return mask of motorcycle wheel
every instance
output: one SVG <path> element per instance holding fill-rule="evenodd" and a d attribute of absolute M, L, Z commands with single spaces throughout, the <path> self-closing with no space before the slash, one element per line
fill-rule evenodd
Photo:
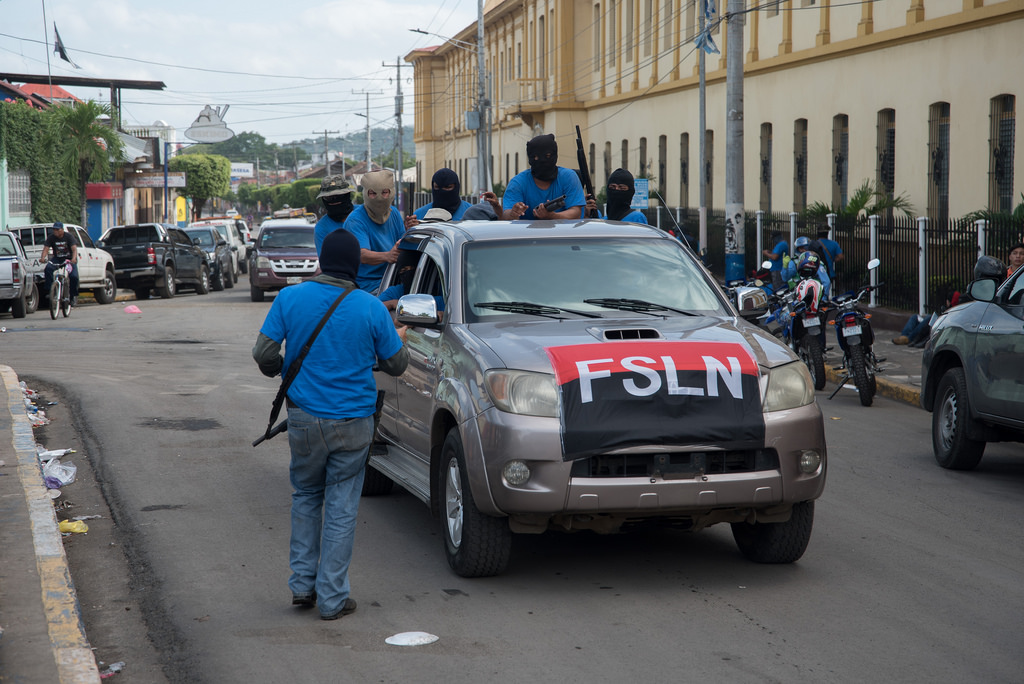
<path fill-rule="evenodd" d="M 872 405 L 874 395 L 876 389 L 873 375 L 869 376 L 863 347 L 860 345 L 850 345 L 849 350 L 849 354 L 850 370 L 857 388 L 861 404 L 866 407 Z"/>
<path fill-rule="evenodd" d="M 826 377 L 823 352 L 820 341 L 817 337 L 811 336 L 806 336 L 798 343 L 798 354 L 803 361 L 809 368 L 814 384 L 814 390 L 820 390 L 825 389 Z"/>

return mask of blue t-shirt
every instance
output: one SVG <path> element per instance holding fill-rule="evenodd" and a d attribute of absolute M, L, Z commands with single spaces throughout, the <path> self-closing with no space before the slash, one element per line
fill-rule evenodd
<path fill-rule="evenodd" d="M 375 412 L 377 391 L 372 369 L 378 359 L 389 359 L 400 351 L 402 344 L 388 310 L 376 297 L 360 290 L 354 290 L 341 302 L 315 340 L 288 392 L 289 399 L 308 413 L 321 418 L 340 419 L 368 417 Z M 302 349 L 328 308 L 343 291 L 338 287 L 311 280 L 282 289 L 276 296 L 260 332 L 279 343 L 286 343 L 282 376 Z"/>
<path fill-rule="evenodd" d="M 826 252 L 820 256 L 827 261 L 830 276 L 834 277 L 835 273 L 835 259 L 844 252 L 841 247 L 836 241 L 826 238 L 818 238 L 818 242 L 823 246 Z"/>
<path fill-rule="evenodd" d="M 638 223 L 648 225 L 648 222 L 645 215 L 640 210 L 634 209 L 619 221 Z M 598 209 L 598 218 L 603 219 L 607 217 Z"/>
<path fill-rule="evenodd" d="M 388 220 L 382 225 L 375 223 L 368 215 L 364 205 L 358 205 L 347 218 L 343 226 L 357 238 L 361 248 L 376 252 L 389 252 L 405 233 L 404 222 L 398 210 L 392 206 Z M 360 289 L 373 293 L 378 287 L 388 265 L 386 262 L 372 266 L 361 262 L 356 282 Z"/>
<path fill-rule="evenodd" d="M 316 224 L 314 233 L 316 253 L 319 257 L 324 239 L 332 232 L 343 227 L 344 222 L 339 222 L 331 218 L 326 214 L 320 218 Z"/>
<path fill-rule="evenodd" d="M 783 256 L 788 253 L 789 246 L 787 241 L 779 241 L 772 250 L 773 254 L 771 271 L 781 271 L 783 268 Z"/>
<path fill-rule="evenodd" d="M 561 167 L 557 167 L 558 174 L 547 190 L 542 190 L 537 186 L 530 169 L 521 172 L 511 179 L 505 191 L 502 201 L 503 210 L 511 209 L 517 202 L 524 202 L 528 207 L 527 211 L 523 214 L 522 219 L 536 219 L 532 209 L 546 201 L 565 195 L 565 206 L 559 211 L 563 211 L 574 207 L 580 207 L 582 216 L 582 211 L 585 207 L 585 198 L 581 183 L 575 171 Z"/>
<path fill-rule="evenodd" d="M 460 205 L 452 215 L 452 220 L 461 220 L 466 210 L 472 206 L 469 202 L 462 200 Z M 414 214 L 418 219 L 422 221 L 429 210 L 433 208 L 433 203 L 431 202 L 416 210 Z"/>

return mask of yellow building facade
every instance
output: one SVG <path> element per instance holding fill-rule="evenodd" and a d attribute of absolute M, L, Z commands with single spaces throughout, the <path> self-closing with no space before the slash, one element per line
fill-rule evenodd
<path fill-rule="evenodd" d="M 865 180 L 910 200 L 917 214 L 943 219 L 982 209 L 1010 210 L 1022 201 L 1024 145 L 1016 133 L 1015 108 L 1024 92 L 1024 0 L 878 0 L 874 2 L 839 2 L 833 0 L 746 1 L 744 13 L 744 204 L 749 210 L 798 211 L 816 201 L 839 206 Z M 726 104 L 726 22 L 741 20 L 715 14 L 710 34 L 722 53 L 705 55 L 706 155 L 700 160 L 698 52 L 694 46 L 700 4 L 685 0 L 492 0 L 485 5 L 485 84 L 491 108 L 489 171 L 494 184 L 502 185 L 526 167 L 525 142 L 538 133 L 554 133 L 562 166 L 575 167 L 575 126 L 580 126 L 598 190 L 618 166 L 651 179 L 651 197 L 658 191 L 668 206 L 698 207 L 699 173 L 705 173 L 708 207 L 725 206 Z M 427 188 L 433 171 L 446 166 L 458 171 L 465 191 L 477 187 L 477 138 L 464 113 L 477 109 L 478 76 L 475 23 L 441 45 L 410 52 L 405 59 L 414 66 L 416 151 L 419 188 Z"/>

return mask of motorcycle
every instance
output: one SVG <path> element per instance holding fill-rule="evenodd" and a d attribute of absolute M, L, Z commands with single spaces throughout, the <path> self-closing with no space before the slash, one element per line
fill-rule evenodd
<path fill-rule="evenodd" d="M 767 327 L 762 320 L 771 315 L 769 308 L 773 294 L 779 289 L 784 287 L 779 272 L 770 272 L 771 264 L 770 260 L 761 264 L 761 269 L 752 271 L 750 277 L 744 280 L 733 280 L 726 283 L 725 289 L 730 299 L 743 318 L 762 327 Z"/>
<path fill-rule="evenodd" d="M 832 300 L 836 310 L 835 319 L 829 323 L 835 326 L 837 339 L 843 352 L 843 364 L 835 369 L 844 372 L 837 387 L 828 398 L 831 400 L 846 383 L 852 379 L 857 389 L 861 404 L 866 407 L 871 405 L 877 390 L 875 376 L 882 371 L 879 364 L 886 359 L 876 357 L 872 348 L 874 337 L 870 322 L 870 316 L 857 307 L 861 299 L 867 294 L 880 288 L 884 282 L 874 286 L 865 285 L 855 293 L 848 293 Z M 877 259 L 872 259 L 868 264 L 869 271 L 878 267 L 881 262 Z"/>
<path fill-rule="evenodd" d="M 826 382 L 822 328 L 826 310 L 823 300 L 824 289 L 819 281 L 813 278 L 802 278 L 797 284 L 792 297 L 789 326 L 783 326 L 784 334 L 783 338 L 804 362 L 811 372 L 815 390 L 823 390 Z M 787 327 L 789 335 L 785 334 Z"/>

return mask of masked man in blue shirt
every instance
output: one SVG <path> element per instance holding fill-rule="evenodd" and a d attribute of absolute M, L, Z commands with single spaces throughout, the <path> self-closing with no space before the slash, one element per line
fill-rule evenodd
<path fill-rule="evenodd" d="M 552 134 L 536 136 L 527 143 L 527 155 L 531 168 L 521 172 L 511 179 L 502 199 L 503 213 L 502 218 L 509 220 L 511 214 L 521 212 L 522 219 L 561 220 L 581 219 L 586 202 L 582 186 L 575 171 L 557 166 L 557 144 Z M 548 201 L 564 195 L 564 209 L 551 211 L 542 206 Z"/>

